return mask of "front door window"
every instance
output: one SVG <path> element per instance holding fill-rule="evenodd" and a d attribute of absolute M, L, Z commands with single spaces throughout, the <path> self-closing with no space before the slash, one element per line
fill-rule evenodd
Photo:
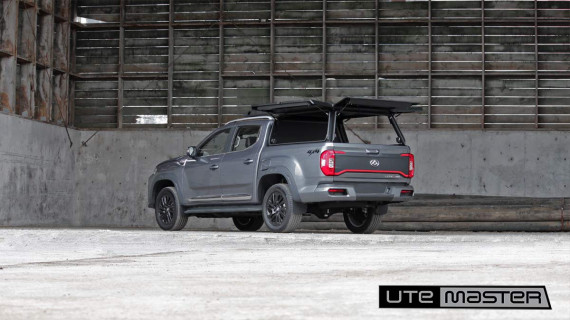
<path fill-rule="evenodd" d="M 230 130 L 229 128 L 219 132 L 213 136 L 201 146 L 199 156 L 208 156 L 213 155 L 220 154 L 224 153 L 224 149 L 229 136 Z"/>

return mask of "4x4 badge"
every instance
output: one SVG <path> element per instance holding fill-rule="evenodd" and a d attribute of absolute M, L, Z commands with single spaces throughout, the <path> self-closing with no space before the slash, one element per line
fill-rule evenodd
<path fill-rule="evenodd" d="M 370 165 L 374 167 L 378 167 L 380 164 L 379 160 L 375 159 L 371 160 L 370 161 Z"/>
<path fill-rule="evenodd" d="M 313 154 L 316 154 L 320 153 L 320 149 L 315 149 L 311 150 L 308 150 L 307 152 L 309 156 Z"/>

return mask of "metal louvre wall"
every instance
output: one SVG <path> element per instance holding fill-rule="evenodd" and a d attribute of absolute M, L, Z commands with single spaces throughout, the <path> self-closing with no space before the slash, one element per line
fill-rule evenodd
<path fill-rule="evenodd" d="M 144 0 L 78 0 L 76 12 L 78 17 L 90 19 L 77 33 L 76 49 L 75 126 L 92 128 L 165 127 L 211 128 L 242 115 L 251 104 L 313 98 L 335 101 L 347 95 L 389 98 L 414 101 L 425 107 L 422 114 L 402 115 L 399 120 L 403 127 L 423 129 L 427 128 L 570 129 L 570 1 L 391 1 L 209 0 L 156 1 Z M 372 129 L 388 126 L 383 118 L 359 119 L 353 126 Z"/>

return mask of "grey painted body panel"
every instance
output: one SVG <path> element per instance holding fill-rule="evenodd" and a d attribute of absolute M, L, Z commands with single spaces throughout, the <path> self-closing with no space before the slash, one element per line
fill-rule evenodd
<path fill-rule="evenodd" d="M 409 184 L 411 179 L 392 173 L 346 172 L 337 176 L 325 176 L 320 169 L 320 154 L 327 150 L 340 150 L 346 153 L 338 156 L 339 170 L 359 168 L 366 165 L 370 159 L 377 159 L 390 170 L 403 171 L 408 161 L 402 162 L 400 154 L 410 152 L 410 147 L 401 145 L 377 145 L 329 142 L 318 142 L 270 145 L 268 139 L 275 119 L 268 117 L 254 117 L 231 122 L 212 132 L 198 147 L 219 131 L 230 128 L 231 130 L 225 152 L 221 154 L 192 158 L 186 155 L 162 163 L 157 166 L 156 172 L 149 177 L 148 186 L 148 205 L 153 208 L 156 194 L 155 186 L 161 181 L 170 181 L 177 191 L 182 205 L 196 212 L 196 207 L 208 206 L 261 204 L 258 188 L 264 176 L 277 174 L 282 175 L 290 186 L 295 201 L 309 204 L 314 203 L 361 201 L 384 203 L 406 201 L 412 197 L 400 197 L 400 190 L 414 190 Z M 238 127 L 245 125 L 260 125 L 261 129 L 258 141 L 245 150 L 228 152 Z M 347 190 L 347 195 L 330 195 L 328 188 L 343 188 Z M 215 164 L 219 168 L 211 169 Z"/>

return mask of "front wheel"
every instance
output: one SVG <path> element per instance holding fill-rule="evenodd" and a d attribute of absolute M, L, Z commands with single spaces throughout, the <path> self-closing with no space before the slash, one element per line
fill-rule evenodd
<path fill-rule="evenodd" d="M 375 208 L 355 208 L 349 211 L 343 213 L 344 221 L 348 229 L 354 233 L 365 234 L 369 234 L 375 232 L 378 228 L 380 224 L 381 220 L 381 216 L 387 213 L 388 205 L 380 205 Z"/>
<path fill-rule="evenodd" d="M 294 201 L 293 197 L 288 185 L 280 183 L 282 184 L 275 184 L 268 189 L 264 197 L 263 204 L 263 218 L 268 229 L 273 232 L 285 233 L 294 231 L 298 227 L 307 208 L 306 205 Z"/>
<path fill-rule="evenodd" d="M 256 231 L 260 229 L 263 225 L 264 221 L 262 217 L 260 216 L 257 216 L 253 217 L 234 217 L 232 218 L 233 222 L 237 229 L 241 231 Z"/>
<path fill-rule="evenodd" d="M 187 222 L 188 216 L 184 214 L 178 198 L 176 190 L 172 187 L 165 187 L 158 194 L 155 203 L 155 209 L 156 221 L 161 229 L 171 231 L 177 231 L 183 229 Z"/>

